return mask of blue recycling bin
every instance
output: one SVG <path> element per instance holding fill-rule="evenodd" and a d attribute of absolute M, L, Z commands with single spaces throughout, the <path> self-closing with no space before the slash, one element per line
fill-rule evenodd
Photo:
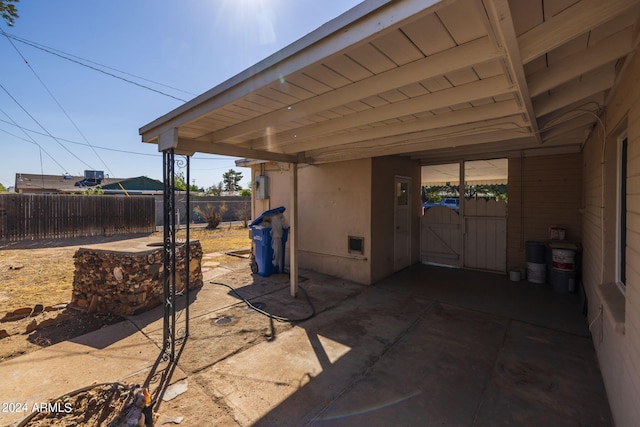
<path fill-rule="evenodd" d="M 262 220 L 272 214 L 284 212 L 284 208 L 282 207 L 266 211 L 250 224 L 251 235 L 255 251 L 255 259 L 258 269 L 258 275 L 266 277 L 276 273 L 281 273 L 278 267 L 273 265 L 274 252 L 272 246 L 272 238 L 271 227 Z M 281 265 L 284 266 L 285 252 L 285 247 L 288 236 L 288 228 L 283 228 L 281 258 Z"/>

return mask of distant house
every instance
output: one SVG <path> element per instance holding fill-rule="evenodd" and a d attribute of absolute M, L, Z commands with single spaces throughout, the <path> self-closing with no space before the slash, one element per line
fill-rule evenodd
<path fill-rule="evenodd" d="M 164 190 L 164 185 L 161 181 L 149 178 L 145 176 L 139 176 L 141 177 L 130 178 L 104 185 L 101 186 L 105 194 L 117 194 L 140 195 L 162 195 Z"/>
<path fill-rule="evenodd" d="M 112 183 L 123 180 L 123 178 L 102 178 L 100 182 L 88 180 L 86 176 L 58 175 L 29 174 L 17 173 L 15 179 L 15 192 L 25 194 L 47 194 L 80 192 L 89 187 L 94 186 L 99 184 Z"/>
<path fill-rule="evenodd" d="M 101 177 L 101 174 L 96 175 L 95 171 L 85 171 L 85 176 L 59 175 L 51 175 L 29 174 L 17 173 L 15 180 L 15 192 L 26 194 L 63 194 L 78 193 L 95 186 L 100 185 L 105 194 L 154 195 L 161 195 L 164 187 L 162 182 L 144 176 L 132 178 L 119 178 Z"/>

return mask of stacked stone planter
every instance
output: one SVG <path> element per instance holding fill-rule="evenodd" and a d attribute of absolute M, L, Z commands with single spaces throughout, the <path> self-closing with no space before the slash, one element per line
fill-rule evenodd
<path fill-rule="evenodd" d="M 140 313 L 157 306 L 162 302 L 164 283 L 163 247 L 135 252 L 125 252 L 80 248 L 74 256 L 75 262 L 71 307 L 92 312 L 112 313 L 126 316 Z M 190 289 L 201 287 L 203 283 L 201 267 L 202 249 L 199 241 L 192 241 L 190 245 L 189 276 Z M 178 293 L 184 290 L 186 281 L 185 266 L 186 244 L 177 248 L 176 288 Z"/>

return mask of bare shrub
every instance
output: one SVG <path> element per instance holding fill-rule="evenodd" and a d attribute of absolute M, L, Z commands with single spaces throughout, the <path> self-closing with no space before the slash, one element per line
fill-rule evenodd
<path fill-rule="evenodd" d="M 228 210 L 226 203 L 223 203 L 218 206 L 217 210 L 212 204 L 208 204 L 203 208 L 197 205 L 194 209 L 194 211 L 204 218 L 207 223 L 206 229 L 216 229 L 221 222 L 223 214 Z"/>

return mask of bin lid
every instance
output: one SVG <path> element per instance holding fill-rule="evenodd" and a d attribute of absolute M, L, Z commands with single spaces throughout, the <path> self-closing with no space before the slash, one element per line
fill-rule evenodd
<path fill-rule="evenodd" d="M 250 226 L 254 226 L 259 224 L 262 223 L 265 218 L 271 215 L 273 215 L 278 213 L 282 213 L 287 209 L 283 206 L 281 206 L 276 208 L 265 211 L 250 223 Z"/>

